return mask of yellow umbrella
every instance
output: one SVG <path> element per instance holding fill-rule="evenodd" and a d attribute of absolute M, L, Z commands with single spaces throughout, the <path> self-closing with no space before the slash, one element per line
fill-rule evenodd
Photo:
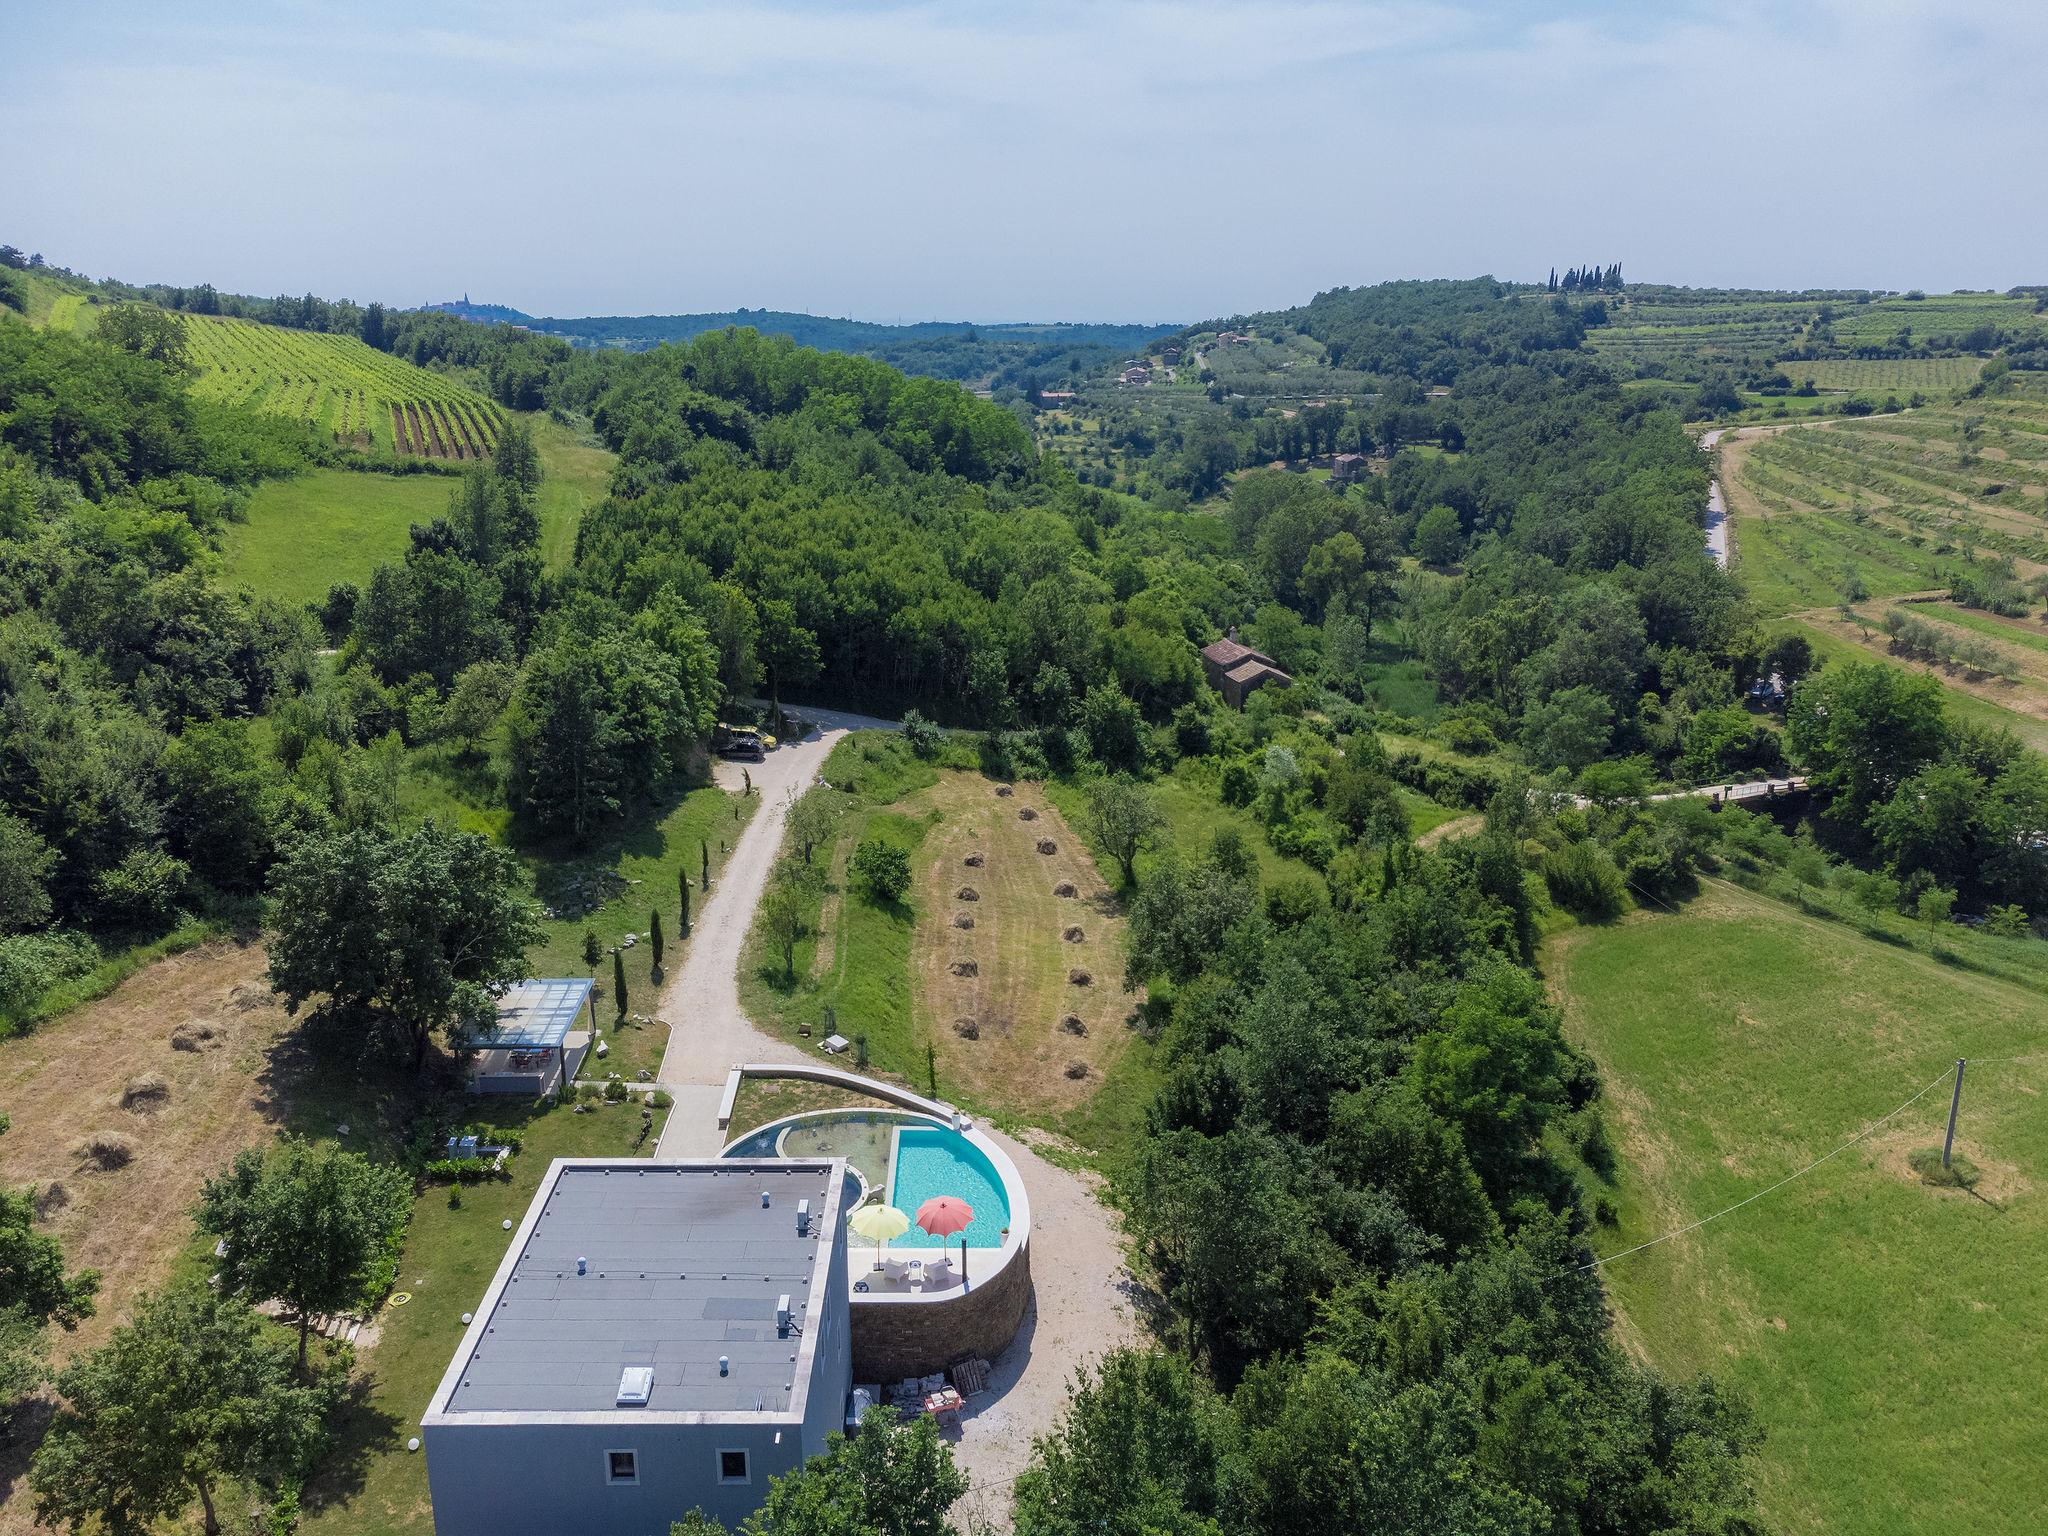
<path fill-rule="evenodd" d="M 848 1223 L 850 1230 L 859 1237 L 875 1241 L 877 1245 L 876 1270 L 882 1269 L 881 1244 L 905 1233 L 911 1224 L 909 1216 L 903 1211 L 882 1203 L 862 1205 L 853 1214 Z"/>

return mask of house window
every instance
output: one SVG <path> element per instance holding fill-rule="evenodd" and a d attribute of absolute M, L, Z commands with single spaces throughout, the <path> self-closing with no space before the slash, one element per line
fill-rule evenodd
<path fill-rule="evenodd" d="M 632 1450 L 614 1450 L 606 1452 L 607 1468 L 607 1482 L 613 1485 L 628 1485 L 637 1484 L 637 1453 Z"/>
<path fill-rule="evenodd" d="M 718 1451 L 719 1480 L 721 1484 L 744 1484 L 750 1482 L 749 1453 L 742 1449 L 727 1449 Z"/>

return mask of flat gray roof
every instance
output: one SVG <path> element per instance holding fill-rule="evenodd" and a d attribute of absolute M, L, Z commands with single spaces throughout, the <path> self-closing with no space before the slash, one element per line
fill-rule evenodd
<path fill-rule="evenodd" d="M 554 1166 L 482 1307 L 443 1389 L 446 1414 L 520 1414 L 543 1420 L 565 1414 L 784 1413 L 800 1410 L 813 1353 L 804 1335 L 814 1288 L 823 1291 L 838 1219 L 834 1198 L 839 1161 L 730 1160 L 658 1164 L 636 1159 L 616 1162 L 563 1161 Z M 617 1403 L 623 1370 L 651 1366 L 654 1383 L 644 1407 Z M 787 1293 L 794 1327 L 778 1336 L 777 1301 Z M 800 1200 L 809 1201 L 809 1236 L 797 1232 Z M 729 1374 L 719 1375 L 719 1356 L 729 1358 Z"/>

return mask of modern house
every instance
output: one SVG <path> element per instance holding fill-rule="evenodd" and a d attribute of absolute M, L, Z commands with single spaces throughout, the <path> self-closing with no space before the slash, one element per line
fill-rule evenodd
<path fill-rule="evenodd" d="M 594 988 L 589 978 L 556 978 L 527 981 L 511 987 L 497 1000 L 495 1021 L 490 1027 L 470 1037 L 469 1086 L 472 1092 L 537 1098 L 555 1092 L 572 1082 L 591 1043 L 591 1032 L 575 1028 Z"/>
<path fill-rule="evenodd" d="M 561 1158 L 551 1165 L 421 1421 L 437 1536 L 665 1536 L 672 1522 L 696 1508 L 734 1528 L 764 1501 L 769 1481 L 825 1450 L 827 1435 L 844 1424 L 852 1380 L 844 1159 L 723 1159 L 699 1162 Z"/>
<path fill-rule="evenodd" d="M 1201 656 L 1206 676 L 1211 686 L 1217 689 L 1232 708 L 1241 710 L 1250 695 L 1270 683 L 1285 687 L 1291 686 L 1292 678 L 1269 657 L 1239 642 L 1234 626 L 1225 638 L 1202 649 Z"/>

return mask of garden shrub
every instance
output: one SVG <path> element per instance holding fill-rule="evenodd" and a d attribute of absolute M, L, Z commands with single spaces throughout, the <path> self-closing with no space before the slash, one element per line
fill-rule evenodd
<path fill-rule="evenodd" d="M 1625 903 L 1625 886 L 1621 873 L 1608 853 L 1590 840 L 1569 843 L 1544 855 L 1540 871 L 1550 895 L 1557 904 L 1586 918 L 1603 919 L 1618 915 Z"/>
<path fill-rule="evenodd" d="M 908 857 L 903 849 L 881 839 L 865 839 L 856 848 L 849 863 L 849 871 L 856 886 L 875 901 L 892 904 L 903 899 L 910 887 L 911 873 Z"/>

